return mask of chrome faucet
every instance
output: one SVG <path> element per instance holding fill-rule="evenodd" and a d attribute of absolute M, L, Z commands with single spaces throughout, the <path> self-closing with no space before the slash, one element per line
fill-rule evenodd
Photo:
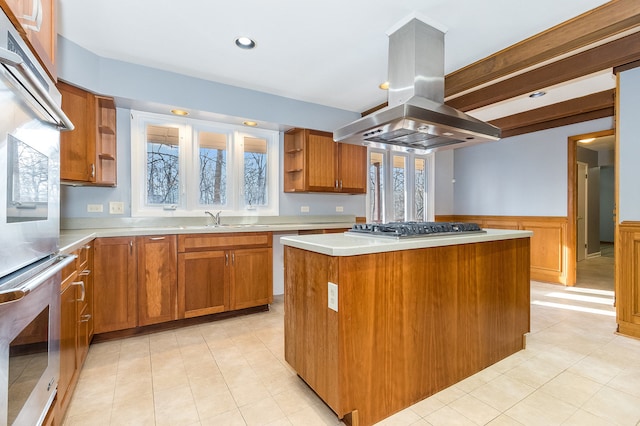
<path fill-rule="evenodd" d="M 220 224 L 220 217 L 221 211 L 218 211 L 215 215 L 209 211 L 205 211 L 205 214 L 209 215 L 212 218 L 213 222 L 213 226 L 219 226 Z"/>

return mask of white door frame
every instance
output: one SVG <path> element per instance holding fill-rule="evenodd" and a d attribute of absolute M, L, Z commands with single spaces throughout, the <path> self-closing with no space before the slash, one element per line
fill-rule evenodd
<path fill-rule="evenodd" d="M 589 167 L 587 163 L 577 161 L 577 205 L 576 228 L 577 232 L 576 245 L 576 256 L 578 262 L 587 258 L 588 247 L 588 175 Z"/>

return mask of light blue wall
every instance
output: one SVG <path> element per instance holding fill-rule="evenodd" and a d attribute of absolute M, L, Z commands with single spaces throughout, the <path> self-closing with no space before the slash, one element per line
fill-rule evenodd
<path fill-rule="evenodd" d="M 178 74 L 100 57 L 59 36 L 58 41 L 58 72 L 61 79 L 96 93 L 115 97 L 118 107 L 117 118 L 118 186 L 114 188 L 90 187 L 63 187 L 61 193 L 62 198 L 61 215 L 66 218 L 85 217 L 111 217 L 108 212 L 108 201 L 121 201 L 125 203 L 125 217 L 131 217 L 131 158 L 130 107 L 153 112 L 168 113 L 170 107 L 179 107 L 215 117 L 223 117 L 227 119 L 251 119 L 264 123 L 271 128 L 280 130 L 295 126 L 330 131 L 361 116 L 357 113 L 333 108 L 189 77 Z M 319 215 L 336 214 L 365 215 L 365 195 L 288 194 L 280 193 L 280 215 Z M 100 213 L 90 213 L 86 212 L 88 203 L 103 204 L 104 211 Z M 301 206 L 309 207 L 309 213 L 300 213 Z M 282 159 L 283 136 L 281 132 L 280 150 Z M 343 207 L 343 213 L 336 213 L 336 207 Z M 282 173 L 279 173 L 281 184 L 282 188 Z"/>
<path fill-rule="evenodd" d="M 640 221 L 640 193 L 639 189 L 640 175 L 640 168 L 637 163 L 640 158 L 640 67 L 619 73 L 619 90 L 618 94 L 619 106 L 618 112 L 619 116 L 619 127 L 618 131 L 619 143 L 619 170 L 619 195 L 618 218 L 619 223 L 626 221 Z"/>
<path fill-rule="evenodd" d="M 613 128 L 613 118 L 605 118 L 587 122 L 506 138 L 499 141 L 481 144 L 456 150 L 454 157 L 454 213 L 461 215 L 563 216 L 567 216 L 567 137 L 576 135 Z"/>

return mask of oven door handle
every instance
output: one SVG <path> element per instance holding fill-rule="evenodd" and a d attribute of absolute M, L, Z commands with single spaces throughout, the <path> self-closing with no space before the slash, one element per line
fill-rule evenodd
<path fill-rule="evenodd" d="M 25 81 L 21 81 L 22 85 L 26 83 L 34 90 L 27 89 L 34 98 L 47 112 L 56 122 L 56 125 L 62 130 L 73 130 L 74 126 L 58 104 L 52 98 L 25 63 L 23 59 L 17 54 L 4 48 L 0 48 L 0 62 L 6 67 L 10 67 L 16 70 Z"/>
<path fill-rule="evenodd" d="M 4 292 L 0 292 L 0 305 L 16 301 L 21 299 L 31 292 L 35 290 L 49 279 L 62 270 L 66 266 L 75 260 L 77 257 L 76 255 L 58 256 L 59 260 L 41 273 L 26 281 L 20 287 L 8 290 Z"/>

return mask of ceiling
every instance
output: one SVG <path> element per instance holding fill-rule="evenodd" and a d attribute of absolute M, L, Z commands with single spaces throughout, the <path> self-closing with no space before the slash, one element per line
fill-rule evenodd
<path fill-rule="evenodd" d="M 445 73 L 450 73 L 606 2 L 597 0 L 515 2 L 511 0 L 326 0 L 321 1 L 277 0 L 273 1 L 253 0 L 226 2 L 206 0 L 177 1 L 173 0 L 113 0 L 96 2 L 83 0 L 58 0 L 58 32 L 64 37 L 100 56 L 124 61 L 304 101 L 356 112 L 365 111 L 386 101 L 386 93 L 377 86 L 387 79 L 388 31 L 411 16 L 423 17 L 445 29 Z M 615 87 L 609 70 L 577 81 L 547 89 L 548 95 L 534 100 L 524 96 L 468 112 L 486 121 Z M 235 46 L 234 39 L 242 34 L 251 37 L 258 43 L 253 51 L 242 50 Z"/>

